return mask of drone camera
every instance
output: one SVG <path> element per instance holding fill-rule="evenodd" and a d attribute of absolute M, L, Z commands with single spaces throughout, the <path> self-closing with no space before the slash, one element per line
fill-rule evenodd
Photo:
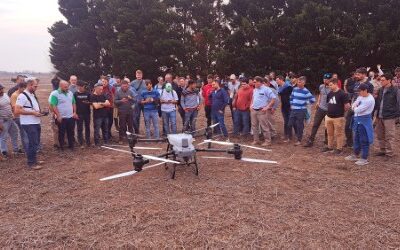
<path fill-rule="evenodd" d="M 236 160 L 241 160 L 242 158 L 243 151 L 242 150 L 239 144 L 235 144 L 233 148 L 234 149 L 229 150 L 228 153 L 228 154 L 232 154 Z"/>
<path fill-rule="evenodd" d="M 144 165 L 149 163 L 149 160 L 145 159 L 144 159 L 142 155 L 138 154 L 139 155 L 135 155 L 133 162 L 134 170 L 138 172 L 142 171 Z"/>

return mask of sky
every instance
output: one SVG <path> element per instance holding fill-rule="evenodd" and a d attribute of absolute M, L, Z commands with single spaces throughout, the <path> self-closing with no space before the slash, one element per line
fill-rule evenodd
<path fill-rule="evenodd" d="M 60 20 L 64 20 L 62 15 L 58 10 L 58 0 L 0 0 L 0 71 L 5 71 L 16 72 L 25 70 L 39 72 L 49 72 L 54 70 L 50 61 L 49 52 L 51 37 L 47 30 L 53 23 Z"/>

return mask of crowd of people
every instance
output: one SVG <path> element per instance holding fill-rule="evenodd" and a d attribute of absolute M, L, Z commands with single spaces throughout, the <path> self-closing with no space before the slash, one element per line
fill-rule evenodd
<path fill-rule="evenodd" d="M 49 109 L 41 108 L 35 94 L 40 80 L 33 78 L 17 77 L 15 86 L 5 93 L 4 86 L 0 84 L 0 139 L 1 157 L 9 158 L 8 142 L 10 138 L 13 154 L 26 154 L 29 169 L 41 169 L 43 162 L 38 160 L 37 154 L 41 149 L 41 119 L 45 116 L 49 116 L 53 133 L 54 147 L 61 151 L 78 147 L 84 148 L 92 146 L 91 131 L 93 126 L 94 146 L 99 147 L 112 141 L 122 144 L 126 143 L 126 132 L 140 134 L 140 124 L 143 116 L 146 137 L 158 139 L 172 133 L 189 132 L 196 131 L 198 113 L 204 111 L 207 126 L 219 123 L 214 129 L 214 133 L 220 135 L 219 140 L 229 141 L 233 138 L 253 136 L 253 144 L 268 148 L 277 141 L 279 133 L 275 121 L 280 109 L 283 122 L 282 139 L 284 143 L 293 142 L 295 146 L 313 147 L 319 128 L 324 120 L 325 136 L 323 152 L 341 155 L 345 146 L 353 148 L 353 154 L 344 158 L 359 165 L 367 165 L 370 152 L 370 148 L 376 135 L 378 142 L 378 156 L 394 157 L 393 144 L 400 115 L 400 68 L 395 69 L 395 76 L 389 73 L 383 73 L 379 64 L 377 73 L 366 68 L 358 68 L 351 76 L 342 83 L 337 74 L 325 73 L 317 98 L 306 88 L 307 78 L 290 73 L 276 76 L 274 72 L 262 77 L 250 77 L 233 75 L 222 79 L 216 75 L 208 75 L 205 81 L 198 75 L 194 80 L 190 76 L 174 78 L 170 73 L 158 78 L 156 83 L 144 78 L 143 71 L 137 70 L 133 81 L 125 77 L 111 76 L 101 76 L 97 83 L 90 85 L 73 75 L 68 81 L 55 77 L 52 81 L 53 89 L 48 98 Z M 312 124 L 311 132 L 303 145 L 305 123 Z M 229 133 L 225 120 L 227 111 L 231 114 L 233 126 Z M 180 117 L 183 124 L 177 125 L 177 113 Z M 316 109 L 313 118 L 311 110 L 313 103 Z"/>

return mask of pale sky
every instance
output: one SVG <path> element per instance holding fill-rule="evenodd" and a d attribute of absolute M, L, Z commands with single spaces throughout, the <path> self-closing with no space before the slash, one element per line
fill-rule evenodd
<path fill-rule="evenodd" d="M 41 72 L 51 72 L 53 69 L 49 56 L 49 49 L 51 37 L 47 30 L 53 23 L 59 20 L 64 20 L 62 15 L 58 10 L 58 0 L 0 0 L 0 71 L 21 71 L 25 70 Z"/>

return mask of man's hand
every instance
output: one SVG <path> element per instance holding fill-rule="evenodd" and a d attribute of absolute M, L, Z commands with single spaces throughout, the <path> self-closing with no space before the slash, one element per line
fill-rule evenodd
<path fill-rule="evenodd" d="M 72 117 L 77 120 L 79 119 L 79 117 L 75 112 Z"/>
<path fill-rule="evenodd" d="M 221 114 L 223 114 L 223 111 L 221 110 L 217 111 Z"/>
<path fill-rule="evenodd" d="M 381 69 L 381 64 L 378 64 L 377 67 L 379 69 Z"/>
<path fill-rule="evenodd" d="M 36 117 L 41 117 L 44 115 L 42 113 L 35 111 L 33 111 L 32 114 L 33 115 Z"/>
<path fill-rule="evenodd" d="M 121 101 L 125 103 L 127 103 L 129 101 L 125 96 L 124 99 L 123 97 Z"/>
<path fill-rule="evenodd" d="M 57 117 L 57 121 L 60 125 L 62 121 L 62 117 Z"/>

